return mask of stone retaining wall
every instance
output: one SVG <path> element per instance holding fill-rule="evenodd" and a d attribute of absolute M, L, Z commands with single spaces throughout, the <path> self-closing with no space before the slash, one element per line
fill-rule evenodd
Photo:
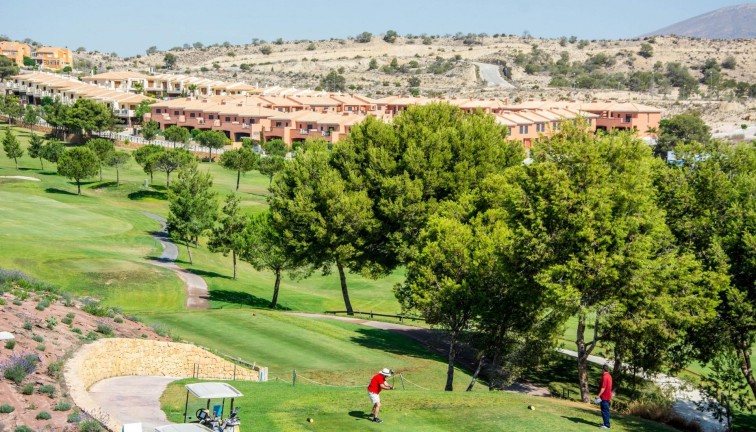
<path fill-rule="evenodd" d="M 194 345 L 170 342 L 138 339 L 111 338 L 102 339 L 81 347 L 66 364 L 64 375 L 69 394 L 77 406 L 103 423 L 109 430 L 120 432 L 122 427 L 121 423 L 96 404 L 88 393 L 88 389 L 97 382 L 107 378 L 132 375 L 147 376 L 164 376 L 182 378 L 195 377 L 205 379 L 259 381 L 261 372 L 266 376 L 266 368 L 249 369 L 235 364 Z"/>

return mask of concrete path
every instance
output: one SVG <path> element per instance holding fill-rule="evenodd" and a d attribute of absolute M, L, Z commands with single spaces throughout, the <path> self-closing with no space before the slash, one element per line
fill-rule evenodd
<path fill-rule="evenodd" d="M 142 422 L 142 431 L 153 431 L 156 426 L 169 424 L 165 414 L 161 409 L 160 398 L 170 382 L 180 379 L 169 377 L 135 376 L 125 376 L 102 380 L 92 386 L 89 391 L 90 396 L 103 410 L 123 424 Z"/>
<path fill-rule="evenodd" d="M 714 418 L 710 413 L 699 411 L 695 403 L 702 400 L 702 394 L 688 383 L 680 379 L 663 374 L 654 374 L 656 375 L 646 377 L 662 389 L 670 391 L 675 401 L 672 406 L 672 410 L 681 417 L 698 422 L 704 432 L 716 432 L 725 430 L 724 425 Z M 588 356 L 588 361 L 595 364 L 614 364 L 611 360 L 596 356 Z M 558 351 L 563 354 L 576 358 L 579 354 L 577 352 L 560 348 Z"/>
<path fill-rule="evenodd" d="M 498 65 L 475 62 L 471 62 L 479 68 L 480 78 L 486 82 L 488 87 L 499 86 L 508 89 L 513 89 L 516 87 L 505 80 L 501 75 Z"/>
<path fill-rule="evenodd" d="M 183 282 L 186 288 L 187 296 L 185 308 L 190 309 L 209 309 L 209 294 L 208 287 L 204 279 L 175 264 L 178 257 L 178 248 L 171 240 L 166 229 L 166 220 L 160 216 L 147 212 L 142 212 L 148 217 L 161 223 L 162 225 L 160 231 L 152 232 L 152 237 L 156 239 L 163 247 L 163 251 L 161 255 L 158 259 L 150 260 L 151 264 L 169 269 L 176 273 Z"/>

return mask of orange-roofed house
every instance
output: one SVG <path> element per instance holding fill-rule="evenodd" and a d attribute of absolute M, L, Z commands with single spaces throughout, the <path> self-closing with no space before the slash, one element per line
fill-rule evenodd
<path fill-rule="evenodd" d="M 19 66 L 23 66 L 24 57 L 31 57 L 31 49 L 29 45 L 22 43 L 6 41 L 2 41 L 0 44 L 0 54 L 12 60 Z"/>
<path fill-rule="evenodd" d="M 38 48 L 32 53 L 32 57 L 40 68 L 52 69 L 55 70 L 62 69 L 66 67 L 73 67 L 73 54 L 70 49 L 57 47 L 46 46 Z"/>

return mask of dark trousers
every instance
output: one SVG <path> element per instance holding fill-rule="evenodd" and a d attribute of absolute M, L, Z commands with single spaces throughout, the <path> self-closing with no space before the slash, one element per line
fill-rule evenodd
<path fill-rule="evenodd" d="M 610 410 L 609 412 L 610 405 L 610 401 L 608 401 L 602 400 L 600 404 L 603 421 L 603 425 L 607 427 L 610 427 Z"/>

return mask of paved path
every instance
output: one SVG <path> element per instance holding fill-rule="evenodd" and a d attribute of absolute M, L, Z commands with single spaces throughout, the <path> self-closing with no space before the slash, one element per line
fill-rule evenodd
<path fill-rule="evenodd" d="M 502 78 L 498 65 L 483 63 L 473 62 L 474 65 L 478 66 L 480 74 L 480 78 L 486 82 L 488 87 L 499 86 L 508 89 L 513 89 L 516 87 Z"/>
<path fill-rule="evenodd" d="M 178 257 L 178 247 L 171 241 L 166 229 L 166 220 L 160 216 L 147 212 L 142 212 L 148 217 L 161 223 L 162 225 L 160 231 L 152 232 L 152 237 L 159 241 L 163 248 L 163 252 L 159 258 L 150 261 L 151 264 L 169 269 L 176 273 L 183 282 L 186 288 L 187 294 L 186 309 L 209 309 L 209 294 L 208 287 L 204 279 L 175 264 Z"/>
<path fill-rule="evenodd" d="M 695 403 L 702 400 L 702 394 L 688 383 L 680 379 L 663 374 L 656 374 L 647 378 L 663 389 L 670 391 L 675 401 L 672 408 L 675 413 L 689 420 L 696 420 L 702 427 L 704 432 L 724 431 L 725 427 L 709 413 L 699 411 Z M 588 361 L 592 363 L 601 365 L 609 363 L 613 363 L 611 360 L 595 356 L 589 356 Z M 558 351 L 563 354 L 577 358 L 578 352 L 559 348 Z"/>
<path fill-rule="evenodd" d="M 125 376 L 106 379 L 98 382 L 89 389 L 89 396 L 112 417 L 116 418 L 121 423 L 137 423 L 141 422 L 143 431 L 152 431 L 157 426 L 169 424 L 165 414 L 161 409 L 160 398 L 170 382 L 180 379 L 169 377 L 135 376 Z"/>

